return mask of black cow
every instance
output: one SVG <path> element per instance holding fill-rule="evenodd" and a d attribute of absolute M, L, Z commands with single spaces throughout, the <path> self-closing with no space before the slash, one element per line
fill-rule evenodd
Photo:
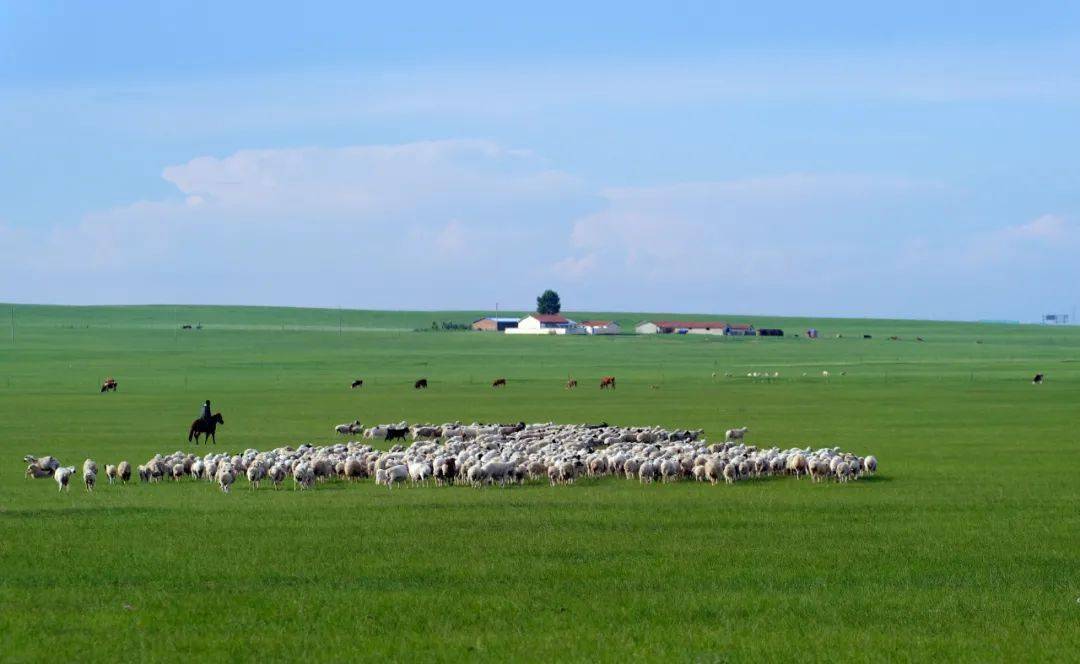
<path fill-rule="evenodd" d="M 1040 373 L 1037 373 L 1034 377 L 1032 381 L 1033 384 L 1042 384 L 1044 379 L 1044 374 Z"/>
<path fill-rule="evenodd" d="M 422 378 L 414 382 L 414 389 L 426 389 L 428 386 L 428 381 L 426 378 Z"/>
<path fill-rule="evenodd" d="M 361 379 L 357 379 L 353 381 L 352 380 L 350 387 L 354 389 L 363 386 L 363 380 Z"/>

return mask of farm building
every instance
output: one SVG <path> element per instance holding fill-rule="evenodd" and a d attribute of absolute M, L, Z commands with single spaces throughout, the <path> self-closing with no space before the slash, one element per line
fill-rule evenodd
<path fill-rule="evenodd" d="M 587 334 L 600 335 L 606 335 L 621 334 L 621 327 L 615 322 L 609 320 L 605 321 L 601 320 L 580 321 L 579 325 L 584 329 Z"/>
<path fill-rule="evenodd" d="M 753 326 L 746 324 L 731 324 L 720 321 L 647 321 L 637 325 L 635 331 L 639 334 L 706 334 L 730 336 L 750 336 L 755 334 Z"/>
<path fill-rule="evenodd" d="M 760 328 L 756 331 L 758 336 L 766 336 L 783 337 L 784 333 L 782 329 L 770 328 Z"/>
<path fill-rule="evenodd" d="M 511 328 L 516 328 L 518 324 L 518 318 L 498 317 L 486 317 L 477 320 L 472 323 L 471 328 L 478 331 L 494 331 L 501 332 Z"/>
<path fill-rule="evenodd" d="M 572 334 L 584 334 L 585 330 L 575 322 L 566 318 L 559 314 L 532 314 L 520 320 L 516 328 L 506 328 L 505 334 L 561 335 Z"/>

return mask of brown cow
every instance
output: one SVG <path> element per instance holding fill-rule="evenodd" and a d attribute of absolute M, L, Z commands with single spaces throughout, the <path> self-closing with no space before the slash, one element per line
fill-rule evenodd
<path fill-rule="evenodd" d="M 614 390 L 616 386 L 616 380 L 614 376 L 606 376 L 602 378 L 600 384 L 600 389 L 604 389 L 609 387 Z"/>
<path fill-rule="evenodd" d="M 494 388 L 501 387 L 505 387 L 507 383 L 505 378 L 498 378 L 493 381 L 492 386 Z"/>
<path fill-rule="evenodd" d="M 573 389 L 577 387 L 579 382 L 575 379 L 570 378 L 567 382 L 566 385 L 566 389 Z"/>

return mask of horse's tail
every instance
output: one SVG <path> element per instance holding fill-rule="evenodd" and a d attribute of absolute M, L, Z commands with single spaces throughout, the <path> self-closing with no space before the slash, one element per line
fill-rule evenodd
<path fill-rule="evenodd" d="M 189 431 L 188 440 L 190 443 L 193 439 L 195 433 L 196 427 L 197 426 L 193 423 L 190 428 Z"/>

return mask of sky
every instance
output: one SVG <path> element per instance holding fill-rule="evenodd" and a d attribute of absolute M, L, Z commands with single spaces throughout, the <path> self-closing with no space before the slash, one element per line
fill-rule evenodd
<path fill-rule="evenodd" d="M 542 289 L 556 288 L 568 310 L 1032 320 L 1045 313 L 1072 313 L 1080 292 L 1080 4 L 1055 2 L 714 2 L 374 3 L 67 2 L 0 0 L 0 301 L 73 304 L 237 304 L 418 309 L 529 309 Z"/>

